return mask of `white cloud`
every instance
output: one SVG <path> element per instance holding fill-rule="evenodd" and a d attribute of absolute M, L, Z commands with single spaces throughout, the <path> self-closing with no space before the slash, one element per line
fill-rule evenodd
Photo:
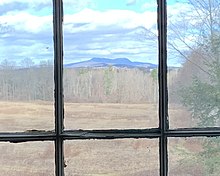
<path fill-rule="evenodd" d="M 64 52 L 65 61 L 68 62 L 74 58 L 89 59 L 93 57 L 127 57 L 131 59 L 136 59 L 140 60 L 146 58 L 147 52 L 151 52 L 142 43 L 144 43 L 137 38 L 139 37 L 136 30 L 137 27 L 141 26 L 149 28 L 156 24 L 156 12 L 149 12 L 139 13 L 127 10 L 111 10 L 102 12 L 89 9 L 85 9 L 75 14 L 65 14 L 64 19 L 64 46 L 65 54 Z M 14 58 L 14 57 L 22 59 L 27 57 L 32 58 L 53 58 L 51 44 L 52 38 L 50 35 L 45 38 L 45 34 L 52 33 L 52 15 L 48 16 L 39 16 L 31 14 L 27 11 L 12 11 L 0 16 L 0 21 L 14 28 L 15 29 L 10 37 L 10 33 L 6 33 L 0 37 L 4 41 L 0 43 L 1 50 L 6 52 L 1 52 L 1 58 Z M 15 48 L 13 54 L 8 51 L 8 46 Z M 44 50 L 49 44 L 50 48 L 50 54 Z M 19 35 L 23 32 L 23 36 Z"/>
<path fill-rule="evenodd" d="M 11 13 L 1 16 L 0 15 L 0 19 L 1 23 L 6 24 L 13 27 L 15 30 L 15 31 L 19 30 L 18 31 L 28 32 L 37 33 L 47 30 L 48 30 L 52 28 L 52 19 L 53 19 L 52 15 L 50 16 L 35 16 L 30 14 L 26 12 L 20 12 L 16 13 Z"/>
<path fill-rule="evenodd" d="M 81 58 L 88 59 L 92 57 L 127 57 L 134 60 L 145 60 L 149 52 L 151 56 L 157 54 L 156 48 L 152 44 L 148 45 L 146 40 L 140 40 L 140 36 L 138 28 L 140 27 L 148 28 L 155 27 L 156 21 L 157 21 L 156 12 L 149 12 L 139 13 L 127 10 L 110 10 L 102 12 L 89 9 L 85 9 L 75 14 L 68 14 L 64 16 L 64 29 L 65 33 L 64 37 L 65 59 L 67 62 L 75 56 L 80 55 Z M 152 50 L 152 46 L 154 47 Z"/>
<path fill-rule="evenodd" d="M 91 10 L 92 9 L 85 9 L 76 14 L 69 15 L 65 15 L 64 19 L 65 29 L 73 32 L 84 31 L 88 31 L 97 29 L 98 27 L 105 26 L 116 26 L 118 27 L 130 29 L 135 28 L 141 26 L 148 28 L 152 27 L 156 22 L 156 12 L 151 12 L 137 13 L 132 11 L 126 10 L 111 10 L 103 12 Z M 83 23 L 87 24 L 77 28 L 73 28 L 73 24 L 77 24 L 79 23 Z"/>
<path fill-rule="evenodd" d="M 151 12 L 137 13 L 132 11 L 126 10 L 111 10 L 103 12 L 91 10 L 92 9 L 85 9 L 75 14 L 65 14 L 64 19 L 64 26 L 65 30 L 72 32 L 87 31 L 95 30 L 100 27 L 106 26 L 110 26 L 112 27 L 116 26 L 118 27 L 130 29 L 135 28 L 139 26 L 144 26 L 142 27 L 149 28 L 156 24 L 156 12 Z M 0 16 L 1 23 L 6 23 L 9 25 L 14 26 L 15 29 L 20 30 L 28 31 L 36 33 L 46 29 L 52 28 L 52 22 L 53 18 L 52 15 L 48 16 L 38 16 L 31 14 L 26 11 L 20 11 L 18 12 L 9 12 L 4 15 Z M 87 24 L 85 25 L 77 26 L 77 24 Z"/>
<path fill-rule="evenodd" d="M 64 46 L 65 54 L 64 52 L 65 61 L 73 60 L 73 58 L 78 58 L 89 59 L 93 57 L 127 57 L 131 59 L 137 59 L 139 60 L 144 59 L 150 50 L 150 45 L 148 48 L 138 39 L 138 35 L 136 29 L 141 26 L 146 28 L 150 28 L 156 24 L 157 19 L 156 12 L 148 12 L 140 13 L 128 10 L 119 10 L 97 11 L 87 8 L 83 8 L 88 3 L 92 2 L 88 0 L 80 4 L 80 1 L 65 0 L 65 4 L 77 4 L 83 9 L 77 13 L 73 14 L 68 10 L 64 17 Z M 48 58 L 53 58 L 52 31 L 53 19 L 52 15 L 37 14 L 37 10 L 34 14 L 29 10 L 17 10 L 13 11 L 9 11 L 0 16 L 0 22 L 14 28 L 12 33 L 6 31 L 5 33 L 0 35 L 0 58 L 21 59 L 28 58 L 39 58 L 43 59 Z M 49 1 L 43 0 L 1 0 L 0 5 L 10 4 L 14 2 L 25 3 L 34 6 L 45 4 L 46 6 Z M 13 53 L 9 53 L 9 49 L 13 48 Z M 50 46 L 50 51 L 46 50 L 47 46 Z M 48 34 L 52 34 L 49 37 Z"/>

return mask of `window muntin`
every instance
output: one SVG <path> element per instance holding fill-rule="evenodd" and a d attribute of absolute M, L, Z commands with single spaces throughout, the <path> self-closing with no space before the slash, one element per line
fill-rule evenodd
<path fill-rule="evenodd" d="M 0 74 L 0 131 L 10 132 L 30 130 L 33 129 L 46 130 L 50 130 L 54 129 L 54 89 L 53 60 L 53 20 L 52 13 L 53 9 L 51 0 L 45 0 L 46 7 L 38 2 L 33 3 L 29 1 L 4 2 L 0 3 Z"/>
<path fill-rule="evenodd" d="M 62 131 L 63 124 L 62 121 L 63 114 L 62 113 L 62 107 L 63 103 L 62 98 L 62 33 L 62 2 L 59 0 L 54 0 L 54 22 L 55 64 L 55 110 L 56 120 L 55 133 L 52 131 L 36 131 L 38 130 L 27 131 L 23 133 L 0 133 L 0 140 L 6 142 L 6 141 L 17 142 L 36 141 L 40 140 L 55 141 L 55 160 L 56 166 L 55 168 L 57 176 L 64 175 L 64 166 L 65 166 L 63 158 L 63 140 L 86 139 L 103 139 L 126 138 L 159 138 L 159 143 L 160 171 L 160 175 L 164 176 L 168 175 L 168 166 L 167 143 L 167 138 L 174 137 L 181 137 L 182 140 L 183 137 L 202 136 L 220 136 L 220 128 L 206 128 L 194 129 L 190 128 L 186 129 L 181 129 L 169 130 L 167 120 L 167 106 L 166 79 L 166 1 L 157 0 L 158 6 L 158 17 L 159 49 L 159 115 L 160 119 L 159 124 L 159 129 L 140 130 L 86 130 L 88 131 L 82 130 Z"/>

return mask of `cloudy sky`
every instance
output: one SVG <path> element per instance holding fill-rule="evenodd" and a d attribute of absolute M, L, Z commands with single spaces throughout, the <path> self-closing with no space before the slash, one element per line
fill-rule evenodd
<path fill-rule="evenodd" d="M 71 63 L 90 59 L 94 57 L 117 58 L 121 57 L 128 58 L 133 61 L 137 61 L 157 63 L 157 41 L 155 37 L 157 28 L 156 23 L 157 19 L 156 14 L 156 0 L 64 0 L 64 63 Z M 53 42 L 52 15 L 53 11 L 52 6 L 52 0 L 0 0 L 0 61 L 6 59 L 15 62 L 19 64 L 23 59 L 28 58 L 32 59 L 36 64 L 43 60 L 49 60 L 53 59 Z M 174 0 L 170 0 L 168 8 L 170 16 L 180 13 L 178 12 L 184 7 L 179 3 L 175 3 Z M 170 57 L 169 62 L 171 65 L 175 65 L 179 62 L 178 59 Z M 146 31 L 152 31 L 148 33 Z"/>

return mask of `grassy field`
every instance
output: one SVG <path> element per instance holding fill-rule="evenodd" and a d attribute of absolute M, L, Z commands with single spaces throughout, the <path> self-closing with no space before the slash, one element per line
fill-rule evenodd
<path fill-rule="evenodd" d="M 67 165 L 65 172 L 67 176 L 159 176 L 158 139 L 122 139 L 120 140 L 107 140 L 65 141 L 65 160 Z M 157 113 L 158 107 L 154 104 L 117 104 L 65 103 L 65 125 L 66 129 L 99 129 L 122 128 L 126 129 L 131 128 L 149 128 L 158 126 L 158 117 Z M 53 142 L 29 142 L 20 144 L 0 143 L 0 166 L 0 176 L 31 176 L 47 176 L 54 175 L 54 149 Z M 54 129 L 54 112 L 53 103 L 39 101 L 26 103 L 22 102 L 0 102 L 0 131 L 22 131 L 34 129 L 41 129 L 50 130 Z M 189 153 L 196 153 L 202 150 L 201 143 L 197 140 L 187 140 L 173 139 L 169 141 L 170 176 L 186 176 L 186 168 L 189 176 L 202 176 L 202 168 L 198 165 L 196 173 L 194 168 L 188 165 L 180 164 L 180 162 L 184 158 L 179 151 L 183 150 Z M 171 126 L 176 127 L 187 127 L 193 124 L 189 115 L 182 107 L 171 105 L 170 108 Z"/>
<path fill-rule="evenodd" d="M 122 128 L 147 128 L 158 127 L 159 120 L 158 119 L 158 108 L 156 104 L 108 104 L 86 103 L 65 103 L 65 129 L 99 129 Z M 34 129 L 46 130 L 50 130 L 54 129 L 54 104 L 49 102 L 38 101 L 36 102 L 0 102 L 0 131 L 22 131 Z M 171 105 L 169 109 L 170 122 L 170 126 L 174 128 L 179 127 L 192 127 L 192 121 L 187 111 L 181 107 L 175 105 Z"/>

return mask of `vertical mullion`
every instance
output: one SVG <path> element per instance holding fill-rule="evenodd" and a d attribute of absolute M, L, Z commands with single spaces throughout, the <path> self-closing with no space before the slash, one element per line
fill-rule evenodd
<path fill-rule="evenodd" d="M 63 113 L 64 115 L 63 108 L 63 28 L 63 4 L 62 0 L 53 0 L 53 17 L 54 45 L 54 71 L 55 93 L 55 130 L 56 134 L 55 147 L 55 170 L 56 176 L 64 176 L 64 163 L 63 144 L 63 140 L 61 136 L 64 127 L 63 122 Z"/>
<path fill-rule="evenodd" d="M 167 142 L 167 138 L 165 134 L 165 133 L 168 128 L 168 100 L 167 79 L 167 13 L 166 0 L 157 0 L 158 6 L 158 34 L 159 54 L 159 70 L 158 74 L 159 86 L 159 127 L 161 131 L 161 136 L 159 141 L 160 163 L 160 176 L 167 176 L 168 174 L 168 161 Z"/>

